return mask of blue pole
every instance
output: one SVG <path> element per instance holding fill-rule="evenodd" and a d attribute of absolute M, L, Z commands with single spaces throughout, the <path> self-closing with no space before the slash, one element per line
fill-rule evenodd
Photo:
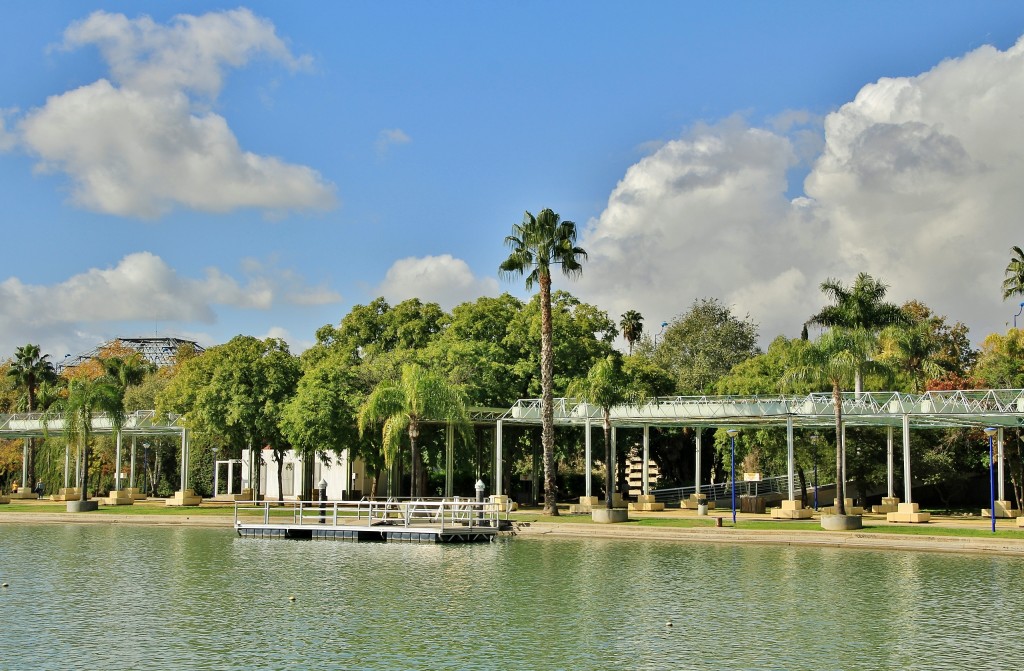
<path fill-rule="evenodd" d="M 993 465 L 993 437 L 990 433 L 989 437 L 990 459 L 990 499 L 991 529 L 994 534 L 996 530 L 996 512 L 994 504 L 995 502 L 995 481 Z"/>
<path fill-rule="evenodd" d="M 732 515 L 733 524 L 736 525 L 736 492 L 735 487 L 736 483 L 735 472 L 735 436 L 731 436 L 731 471 L 732 485 L 731 489 Z"/>

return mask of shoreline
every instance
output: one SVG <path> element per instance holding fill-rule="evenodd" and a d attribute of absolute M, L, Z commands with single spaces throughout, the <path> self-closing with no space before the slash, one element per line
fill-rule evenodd
<path fill-rule="evenodd" d="M 626 524 L 603 524 L 534 520 L 513 520 L 513 535 L 532 540 L 542 540 L 546 538 L 594 538 L 624 540 L 729 544 L 778 545 L 797 547 L 828 547 L 873 550 L 925 551 L 955 554 L 996 555 L 1024 557 L 1024 538 L 988 538 L 972 536 L 928 535 L 852 531 L 848 532 L 831 532 L 815 529 L 749 529 L 730 527 L 651 527 Z M 40 512 L 0 512 L 0 524 L 103 524 L 219 528 L 234 531 L 233 515 L 143 514 Z"/>

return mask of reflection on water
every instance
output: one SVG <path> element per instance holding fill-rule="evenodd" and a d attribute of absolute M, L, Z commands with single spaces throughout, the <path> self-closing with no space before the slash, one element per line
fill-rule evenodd
<path fill-rule="evenodd" d="M 576 540 L 517 538 L 487 545 L 449 546 L 240 539 L 229 529 L 9 525 L 0 527 L 0 581 L 11 583 L 0 595 L 4 625 L 0 669 L 251 669 L 255 668 L 388 669 L 906 669 L 1020 667 L 1024 656 L 1014 644 L 993 645 L 991 622 L 1018 623 L 1024 614 L 1019 594 L 1024 565 L 1015 558 L 759 546 L 723 547 L 719 545 L 594 539 Z"/>

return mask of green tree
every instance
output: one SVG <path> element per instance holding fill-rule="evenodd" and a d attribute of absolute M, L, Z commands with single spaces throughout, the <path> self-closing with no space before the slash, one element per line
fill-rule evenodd
<path fill-rule="evenodd" d="M 83 376 L 69 380 L 67 397 L 50 409 L 59 411 L 63 419 L 63 428 L 65 436 L 69 443 L 78 443 L 80 470 L 81 501 L 87 500 L 91 435 L 94 417 L 97 413 L 106 412 L 111 419 L 112 427 L 115 432 L 119 432 L 124 423 L 123 393 L 114 380 L 108 377 L 91 378 Z M 49 420 L 54 414 L 49 412 L 44 422 Z"/>
<path fill-rule="evenodd" d="M 910 379 L 913 393 L 920 393 L 924 390 L 929 379 L 940 377 L 947 371 L 935 361 L 942 352 L 942 344 L 935 336 L 931 326 L 928 322 L 922 321 L 910 326 L 891 326 L 882 331 L 881 337 L 882 353 L 880 359 Z"/>
<path fill-rule="evenodd" d="M 695 301 L 687 313 L 677 318 L 669 324 L 654 354 L 655 361 L 671 374 L 676 382 L 676 393 L 689 395 L 713 393 L 716 382 L 737 364 L 760 353 L 757 343 L 757 327 L 749 318 L 740 319 L 716 299 L 701 299 Z"/>
<path fill-rule="evenodd" d="M 845 484 L 846 474 L 843 468 L 845 447 L 842 437 L 842 387 L 851 383 L 858 374 L 882 368 L 882 364 L 872 361 L 870 357 L 875 342 L 867 330 L 836 327 L 829 330 L 818 339 L 800 351 L 796 366 L 788 372 L 787 379 L 794 381 L 805 381 L 829 386 L 832 392 L 836 439 L 836 481 L 839 515 L 845 515 Z"/>
<path fill-rule="evenodd" d="M 568 396 L 601 408 L 605 444 L 606 490 L 606 507 L 610 510 L 613 506 L 613 482 L 610 411 L 613 406 L 620 404 L 629 398 L 626 378 L 622 371 L 619 359 L 613 355 L 597 362 L 588 372 L 586 377 L 575 380 L 568 386 Z"/>
<path fill-rule="evenodd" d="M 852 285 L 848 287 L 837 279 L 829 278 L 820 285 L 821 291 L 832 300 L 833 304 L 824 307 L 809 319 L 810 323 L 833 328 L 838 327 L 849 330 L 859 330 L 875 337 L 882 329 L 888 326 L 910 325 L 911 318 L 900 307 L 884 300 L 888 287 L 882 282 L 862 272 L 857 277 Z M 863 370 L 857 369 L 854 382 L 855 390 L 858 395 L 863 389 Z"/>
<path fill-rule="evenodd" d="M 455 423 L 465 433 L 469 425 L 469 417 L 462 391 L 439 376 L 428 371 L 416 364 L 406 364 L 398 381 L 387 380 L 379 383 L 360 408 L 358 418 L 358 428 L 361 435 L 371 424 L 383 423 L 382 446 L 386 465 L 390 467 L 399 452 L 402 432 L 409 436 L 412 468 L 412 497 L 423 497 L 426 481 L 419 441 L 422 426 L 425 421 L 442 421 Z"/>
<path fill-rule="evenodd" d="M 643 317 L 637 310 L 629 310 L 622 315 L 620 323 L 621 332 L 629 347 L 629 354 L 632 355 L 634 343 L 640 338 L 643 332 Z"/>
<path fill-rule="evenodd" d="M 1013 253 L 1009 262 L 1004 271 L 1005 277 L 1002 283 L 1002 296 L 1004 300 L 1012 296 L 1017 295 L 1024 296 L 1024 252 L 1018 245 L 1011 248 Z"/>
<path fill-rule="evenodd" d="M 32 343 L 16 348 L 14 358 L 6 372 L 7 376 L 13 380 L 17 387 L 25 389 L 24 404 L 24 409 L 31 414 L 39 409 L 37 402 L 37 391 L 41 385 L 48 383 L 54 383 L 58 380 L 52 364 L 48 359 L 50 355 L 41 355 L 40 349 L 38 345 Z M 36 480 L 35 465 L 35 457 L 36 447 L 34 439 L 30 439 L 27 454 L 27 462 L 26 466 L 27 480 L 24 485 L 30 488 Z"/>
<path fill-rule="evenodd" d="M 525 284 L 528 291 L 537 283 L 540 290 L 541 327 L 542 439 L 545 480 L 544 513 L 557 516 L 554 451 L 553 386 L 553 356 L 551 310 L 551 270 L 553 266 L 561 266 L 563 273 L 572 279 L 582 273 L 581 261 L 587 258 L 586 251 L 576 245 L 576 227 L 573 221 L 561 221 L 559 215 L 549 209 L 543 209 L 537 217 L 526 211 L 522 223 L 514 225 L 512 234 L 505 238 L 505 244 L 511 251 L 509 257 L 499 265 L 500 274 L 507 277 L 525 276 Z"/>

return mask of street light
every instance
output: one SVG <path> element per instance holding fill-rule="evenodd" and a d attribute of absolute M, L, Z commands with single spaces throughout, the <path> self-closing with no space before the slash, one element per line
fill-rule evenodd
<path fill-rule="evenodd" d="M 658 338 L 663 334 L 668 325 L 668 322 L 661 322 L 661 331 L 655 335 L 654 340 L 654 346 L 657 347 Z"/>
<path fill-rule="evenodd" d="M 989 450 L 990 490 L 990 505 L 991 529 L 994 534 L 996 530 L 995 490 L 995 482 L 993 466 L 993 439 L 997 432 L 997 429 L 993 427 L 988 427 L 983 429 L 989 440 Z"/>
<path fill-rule="evenodd" d="M 1020 308 L 1016 314 L 1014 316 L 1014 329 L 1018 328 L 1017 327 L 1017 317 L 1019 317 L 1024 311 L 1024 301 L 1022 301 L 1019 306 Z"/>
<path fill-rule="evenodd" d="M 735 440 L 736 436 L 739 432 L 735 429 L 728 429 L 727 432 L 731 440 L 731 478 L 732 482 L 731 489 L 732 520 L 734 525 L 736 524 L 736 519 L 737 515 L 736 510 L 736 488 L 735 465 Z"/>
<path fill-rule="evenodd" d="M 814 509 L 817 510 L 818 506 L 818 448 L 817 444 L 819 436 L 815 430 L 810 437 L 814 447 L 813 451 L 814 463 Z"/>

